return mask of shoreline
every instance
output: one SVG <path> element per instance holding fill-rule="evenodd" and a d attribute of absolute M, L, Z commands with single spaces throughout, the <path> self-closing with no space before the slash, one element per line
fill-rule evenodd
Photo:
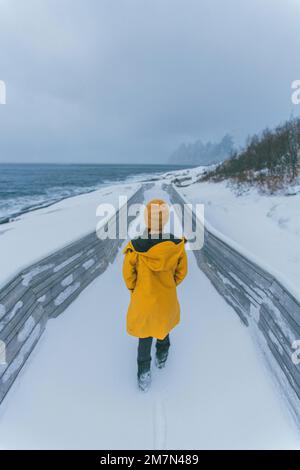
<path fill-rule="evenodd" d="M 148 168 L 153 166 L 153 173 L 150 172 L 130 173 L 126 176 L 124 178 L 107 180 L 105 174 L 104 177 L 107 181 L 99 183 L 99 186 L 95 186 L 81 191 L 79 190 L 76 194 L 76 186 L 74 186 L 74 192 L 70 194 L 59 196 L 59 192 L 56 199 L 54 194 L 52 199 L 47 201 L 47 197 L 46 194 L 41 196 L 45 196 L 44 202 L 37 202 L 13 212 L 13 207 L 11 214 L 0 216 L 0 226 L 5 225 L 11 222 L 18 221 L 20 217 L 32 212 L 46 208 L 68 199 L 100 190 L 106 187 L 125 184 L 129 184 L 149 182 L 158 180 L 166 174 L 179 171 L 184 171 L 190 167 L 185 168 L 181 165 L 161 164 L 162 165 L 152 164 L 138 165 L 138 166 Z M 17 164 L 19 163 L 1 163 L 0 166 L 12 167 L 19 166 L 30 167 L 28 166 L 45 167 L 50 166 L 54 167 L 57 166 L 80 167 L 84 168 L 93 167 L 117 167 L 121 166 L 129 168 L 136 168 L 137 164 L 98 164 L 76 164 L 72 163 L 68 164 L 63 163 L 59 164 L 54 164 L 46 163 L 42 165 L 33 163 Z M 16 201 L 22 197 L 20 196 L 15 196 Z M 161 170 L 157 169 L 160 165 Z"/>
<path fill-rule="evenodd" d="M 61 199 L 57 199 L 56 201 L 49 202 L 39 206 L 33 206 L 27 209 L 22 210 L 19 212 L 6 217 L 0 217 L 0 226 L 9 223 L 18 221 L 18 218 L 23 216 L 23 215 L 43 209 L 47 208 L 65 200 L 68 199 L 93 192 L 98 190 L 102 188 L 100 186 L 98 189 L 95 189 L 77 194 L 75 194 L 63 197 Z"/>

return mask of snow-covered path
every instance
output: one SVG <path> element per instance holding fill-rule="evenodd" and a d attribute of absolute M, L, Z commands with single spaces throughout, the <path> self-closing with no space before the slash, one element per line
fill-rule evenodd
<path fill-rule="evenodd" d="M 125 320 L 129 296 L 121 278 L 122 256 L 120 252 L 115 263 L 80 295 L 78 299 L 58 318 L 49 322 L 44 335 L 0 408 L 0 448 L 133 449 L 286 448 L 300 448 L 300 435 L 273 383 L 249 334 L 234 312 L 217 293 L 209 281 L 197 267 L 193 255 L 189 252 L 189 275 L 179 290 L 182 312 L 182 322 L 171 334 L 172 344 L 168 364 L 165 370 L 152 369 L 153 381 L 151 390 L 146 394 L 139 392 L 136 385 L 136 356 L 137 340 L 126 335 Z M 154 196 L 152 192 L 148 192 L 147 199 Z"/>

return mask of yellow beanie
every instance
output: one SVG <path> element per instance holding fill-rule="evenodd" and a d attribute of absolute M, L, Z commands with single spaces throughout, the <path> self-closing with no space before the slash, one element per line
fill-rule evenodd
<path fill-rule="evenodd" d="M 152 199 L 147 205 L 145 209 L 144 216 L 147 228 L 154 232 L 162 232 L 164 225 L 168 222 L 169 218 L 169 209 L 168 204 L 164 201 L 160 199 Z"/>

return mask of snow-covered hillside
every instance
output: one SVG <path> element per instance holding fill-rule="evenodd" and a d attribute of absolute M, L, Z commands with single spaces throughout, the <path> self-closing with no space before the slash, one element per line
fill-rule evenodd
<path fill-rule="evenodd" d="M 281 280 L 300 298 L 299 280 L 300 276 L 300 193 L 299 186 L 294 185 L 284 191 L 274 195 L 263 194 L 258 190 L 249 186 L 244 186 L 237 191 L 237 187 L 225 181 L 217 183 L 213 182 L 198 182 L 199 178 L 208 167 L 196 167 L 196 168 L 170 172 L 163 177 L 163 181 L 174 182 L 178 191 L 191 202 L 205 204 L 205 220 L 221 233 L 239 245 L 242 250 L 251 254 L 268 270 L 270 270 Z"/>
<path fill-rule="evenodd" d="M 300 295 L 299 281 L 300 277 L 300 193 L 290 196 L 282 195 L 262 195 L 255 189 L 250 190 L 241 195 L 237 195 L 233 188 L 222 181 L 221 183 L 196 183 L 184 188 L 177 189 L 193 203 L 203 203 L 205 207 L 205 217 L 207 221 L 223 234 L 257 257 L 262 264 L 277 274 L 279 278 L 285 280 L 291 286 L 293 291 Z"/>

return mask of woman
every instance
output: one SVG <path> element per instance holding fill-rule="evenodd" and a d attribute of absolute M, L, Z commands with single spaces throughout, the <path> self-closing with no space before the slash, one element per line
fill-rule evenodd
<path fill-rule="evenodd" d="M 163 200 L 155 199 L 147 204 L 145 211 L 145 220 L 147 229 L 145 235 L 129 242 L 124 251 L 125 256 L 123 268 L 123 276 L 127 287 L 131 292 L 131 298 L 127 316 L 127 333 L 139 338 L 138 353 L 138 386 L 143 391 L 147 391 L 151 383 L 151 347 L 153 338 L 157 338 L 156 347 L 156 364 L 158 368 L 163 368 L 166 362 L 170 345 L 169 332 L 180 322 L 180 308 L 177 297 L 176 287 L 180 284 L 187 274 L 187 258 L 184 244 L 186 240 L 177 238 L 172 234 L 163 234 L 163 228 L 169 218 L 169 207 Z"/>

